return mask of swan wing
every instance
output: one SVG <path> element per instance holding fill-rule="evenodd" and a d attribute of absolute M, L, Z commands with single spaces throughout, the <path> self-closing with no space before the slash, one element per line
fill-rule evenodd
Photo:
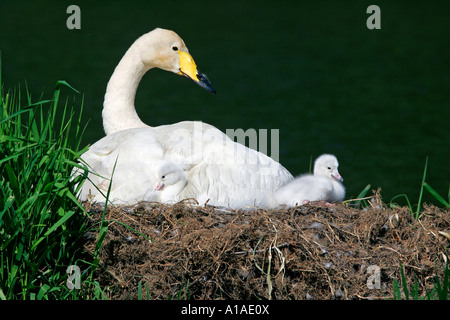
<path fill-rule="evenodd" d="M 205 147 L 200 161 L 187 173 L 188 184 L 185 190 L 186 196 L 209 199 L 208 204 L 233 208 L 254 207 L 268 207 L 270 195 L 284 184 L 293 179 L 292 175 L 281 165 L 264 154 L 229 140 L 225 140 L 220 143 L 210 144 Z"/>
<path fill-rule="evenodd" d="M 142 128 L 140 129 L 133 129 L 116 132 L 101 139 L 89 148 L 87 152 L 82 155 L 83 161 L 89 165 L 89 180 L 85 181 L 83 187 L 79 196 L 81 200 L 92 200 L 98 202 L 105 202 L 104 196 L 110 187 L 110 199 L 113 203 L 122 204 L 131 203 L 142 200 L 153 200 L 153 189 L 156 182 L 156 170 L 159 163 L 163 160 L 164 151 L 162 147 L 156 140 L 150 128 Z M 94 186 L 95 184 L 100 190 L 100 191 Z"/>

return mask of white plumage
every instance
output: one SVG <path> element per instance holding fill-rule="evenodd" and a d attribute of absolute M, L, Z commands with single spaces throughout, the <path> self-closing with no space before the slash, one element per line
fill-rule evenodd
<path fill-rule="evenodd" d="M 268 207 L 270 194 L 294 178 L 282 165 L 264 154 L 236 143 L 215 127 L 200 121 L 185 121 L 173 124 L 151 127 L 143 123 L 137 115 L 134 105 L 136 90 L 143 75 L 152 68 L 158 68 L 185 76 L 206 89 L 215 92 L 205 75 L 199 72 L 182 39 L 170 30 L 156 29 L 139 38 L 128 50 L 116 68 L 108 84 L 104 102 L 103 121 L 106 136 L 92 145 L 82 158 L 92 170 L 87 177 L 93 182 L 87 181 L 82 187 L 79 199 L 100 202 L 105 202 L 106 190 L 110 187 L 110 200 L 116 204 L 131 204 L 142 200 L 153 201 L 158 198 L 154 189 L 156 182 L 157 170 L 163 161 L 172 161 L 185 172 L 188 183 L 178 197 L 194 198 L 201 202 L 209 200 L 209 204 L 233 208 L 252 207 Z M 114 165 L 116 166 L 112 177 Z"/>
<path fill-rule="evenodd" d="M 276 207 L 280 205 L 292 206 L 305 204 L 310 201 L 321 201 L 331 202 L 342 201 L 345 196 L 345 189 L 341 182 L 344 181 L 338 171 L 338 163 L 337 159 L 334 155 L 324 154 L 316 158 L 314 165 L 314 174 L 308 174 L 299 176 L 276 191 L 272 197 L 272 206 Z"/>
<path fill-rule="evenodd" d="M 187 184 L 187 182 L 185 174 L 181 167 L 172 162 L 166 162 L 162 164 L 158 170 L 157 181 L 155 188 L 157 192 L 157 196 L 159 197 L 158 201 L 162 203 L 172 203 L 181 200 L 179 196 L 180 192 L 184 189 Z"/>

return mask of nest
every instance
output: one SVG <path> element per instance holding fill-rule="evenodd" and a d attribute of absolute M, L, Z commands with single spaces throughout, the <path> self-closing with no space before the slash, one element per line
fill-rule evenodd
<path fill-rule="evenodd" d="M 362 209 L 353 208 L 346 204 L 325 205 L 314 203 L 284 210 L 230 210 L 205 206 L 194 206 L 184 203 L 169 205 L 142 203 L 132 207 L 110 207 L 105 214 L 109 228 L 100 254 L 102 268 L 98 269 L 98 280 L 103 288 L 109 288 L 108 293 L 110 299 L 137 299 L 139 284 L 144 290 L 144 296 L 153 299 L 376 299 L 394 298 L 393 281 L 401 282 L 401 269 L 422 296 L 432 288 L 436 277 L 443 279 L 443 266 L 447 261 L 450 242 L 450 210 L 424 205 L 420 221 L 413 219 L 407 207 L 389 208 L 381 202 L 380 195 L 376 192 L 369 207 Z M 93 252 L 98 234 L 94 233 L 85 244 L 86 251 Z M 101 212 L 102 208 L 85 204 L 89 212 Z M 101 214 L 92 214 L 95 224 L 101 221 Z"/>

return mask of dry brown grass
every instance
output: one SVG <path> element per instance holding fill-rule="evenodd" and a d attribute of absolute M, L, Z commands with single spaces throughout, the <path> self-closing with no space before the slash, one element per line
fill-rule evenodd
<path fill-rule="evenodd" d="M 139 281 L 147 288 L 150 299 L 188 298 L 197 299 L 380 299 L 393 297 L 393 279 L 401 280 L 400 261 L 408 279 L 417 279 L 420 295 L 431 289 L 436 275 L 442 277 L 442 265 L 448 256 L 450 241 L 444 234 L 450 232 L 450 211 L 424 205 L 422 217 L 419 221 L 413 219 L 407 208 L 389 208 L 382 203 L 379 193 L 375 193 L 370 207 L 363 209 L 352 208 L 347 204 L 337 204 L 330 206 L 311 204 L 284 210 L 238 210 L 234 211 L 211 207 L 191 206 L 184 203 L 169 205 L 142 203 L 133 207 L 111 208 L 107 211 L 108 231 L 100 256 L 103 269 L 98 274 L 98 279 L 103 287 L 109 287 L 110 299 L 136 299 Z M 93 253 L 97 234 L 93 234 L 90 241 L 86 242 L 85 249 Z M 86 204 L 86 208 L 92 212 L 100 211 L 100 208 Z M 375 275 L 372 270 L 379 270 L 379 282 L 373 283 Z M 101 214 L 94 215 L 93 225 L 101 220 Z"/>

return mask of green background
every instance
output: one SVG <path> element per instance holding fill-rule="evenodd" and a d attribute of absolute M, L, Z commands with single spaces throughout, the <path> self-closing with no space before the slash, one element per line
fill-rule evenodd
<path fill-rule="evenodd" d="M 57 80 L 65 80 L 82 93 L 76 96 L 76 103 L 80 103 L 84 94 L 84 121 L 90 121 L 84 140 L 85 144 L 92 143 L 104 136 L 101 119 L 102 102 L 107 82 L 116 64 L 136 38 L 156 27 L 172 29 L 184 39 L 200 70 L 208 75 L 218 94 L 212 95 L 185 79 L 160 70 L 152 70 L 142 79 L 136 98 L 137 110 L 143 121 L 154 126 L 186 120 L 201 120 L 222 129 L 280 129 L 280 162 L 295 175 L 309 171 L 310 159 L 324 153 L 334 153 L 338 158 L 348 198 L 355 197 L 369 183 L 374 189 L 381 186 L 384 202 L 401 193 L 406 193 L 413 203 L 417 201 L 425 160 L 429 156 L 427 182 L 446 198 L 448 194 L 450 179 L 450 43 L 449 1 L 211 1 L 110 1 L 106 3 L 90 1 L 18 1 L 0 0 L 0 48 L 2 52 L 2 77 L 6 88 L 24 87 L 25 80 L 37 101 L 43 89 L 49 94 Z M 81 10 L 81 30 L 70 30 L 66 28 L 67 6 L 77 4 Z M 381 10 L 381 30 L 369 30 L 366 26 L 367 6 L 377 4 Z"/>

